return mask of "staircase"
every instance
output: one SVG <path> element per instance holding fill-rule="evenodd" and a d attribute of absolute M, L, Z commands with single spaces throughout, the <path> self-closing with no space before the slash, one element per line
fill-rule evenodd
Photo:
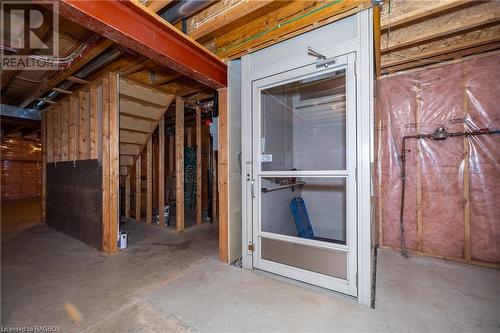
<path fill-rule="evenodd" d="M 120 176 L 128 176 L 137 159 L 155 130 L 164 114 L 175 97 L 155 88 L 122 77 L 120 80 L 119 113 L 120 135 L 120 157 L 119 161 L 120 169 Z"/>

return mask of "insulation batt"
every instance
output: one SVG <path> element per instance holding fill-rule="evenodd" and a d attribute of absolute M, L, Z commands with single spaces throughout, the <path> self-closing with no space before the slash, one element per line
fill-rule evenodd
<path fill-rule="evenodd" d="M 430 139 L 408 140 L 406 196 L 404 213 L 405 243 L 407 248 L 433 255 L 464 258 L 466 201 L 464 191 L 464 171 L 468 168 L 470 207 L 470 231 L 471 259 L 485 262 L 500 263 L 500 135 L 468 137 L 455 137 L 442 141 L 435 141 Z M 500 128 L 500 109 L 498 101 L 500 94 L 500 55 L 496 54 L 430 69 L 379 79 L 377 103 L 380 142 L 377 141 L 378 171 L 381 186 L 380 193 L 382 205 L 382 245 L 400 248 L 400 231 L 399 218 L 401 194 L 400 163 L 401 140 L 404 135 L 414 135 L 420 133 L 431 133 L 441 125 L 449 132 L 457 132 Z M 419 245 L 417 227 L 417 176 L 420 172 L 421 178 L 421 241 Z M 467 149 L 471 153 L 467 159 Z"/>

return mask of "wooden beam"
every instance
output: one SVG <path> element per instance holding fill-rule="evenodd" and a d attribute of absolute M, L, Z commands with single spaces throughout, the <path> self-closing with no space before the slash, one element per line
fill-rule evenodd
<path fill-rule="evenodd" d="M 228 203 L 229 195 L 229 181 L 228 160 L 229 156 L 228 117 L 227 88 L 218 90 L 219 98 L 219 119 L 218 124 L 219 128 L 218 175 L 218 190 L 220 197 L 218 201 L 219 207 L 219 256 L 220 260 L 227 263 L 229 259 L 228 250 L 228 239 L 229 207 Z"/>
<path fill-rule="evenodd" d="M 204 84 L 214 88 L 221 88 L 227 85 L 227 66 L 220 59 L 205 48 L 178 30 L 146 7 L 141 5 L 134 1 L 98 1 L 59 0 L 59 15 L 98 33 L 135 52 L 153 60 L 159 64 L 175 70 Z"/>
<path fill-rule="evenodd" d="M 130 219 L 130 204 L 131 188 L 130 175 L 129 173 L 126 177 L 125 182 L 125 215 L 126 219 Z"/>
<path fill-rule="evenodd" d="M 152 223 L 152 192 L 153 188 L 152 179 L 152 154 L 152 139 L 151 137 L 148 141 L 147 146 L 146 165 L 147 169 L 146 173 L 147 179 L 147 187 L 146 191 L 147 205 L 146 222 L 149 224 Z"/>
<path fill-rule="evenodd" d="M 165 125 L 164 118 L 162 115 L 159 125 L 159 152 L 158 165 L 159 163 L 158 172 L 158 200 L 159 224 L 161 228 L 165 227 L 164 211 L 165 203 L 165 168 L 164 170 L 165 164 Z"/>
<path fill-rule="evenodd" d="M 65 79 L 69 81 L 70 81 L 83 85 L 89 85 L 91 82 L 87 80 L 79 78 L 80 77 L 73 76 L 69 76 Z"/>
<path fill-rule="evenodd" d="M 137 158 L 135 166 L 135 178 L 136 176 L 135 185 L 135 216 L 136 222 L 140 223 L 141 221 L 141 196 L 142 186 L 141 181 L 142 183 L 141 170 L 141 157 L 139 154 L 139 158 Z"/>
<path fill-rule="evenodd" d="M 50 90 L 52 90 L 59 93 L 67 95 L 71 95 L 75 92 L 55 87 L 54 87 Z"/>
<path fill-rule="evenodd" d="M 226 1 L 222 1 L 215 4 L 207 10 L 203 11 L 187 20 L 188 32 L 187 32 L 190 37 L 197 40 L 206 37 L 240 19 L 271 4 L 274 0 L 262 0 L 260 1 L 251 1 L 235 2 L 232 4 L 228 5 Z M 208 14 L 204 12 L 209 12 Z"/>
<path fill-rule="evenodd" d="M 46 103 L 49 104 L 53 105 L 57 103 L 56 101 L 51 100 L 44 98 L 37 98 L 38 101 L 41 101 Z"/>
<path fill-rule="evenodd" d="M 154 12 L 158 12 L 168 5 L 174 1 L 172 0 L 148 0 L 146 4 L 147 8 L 153 11 Z"/>
<path fill-rule="evenodd" d="M 90 155 L 90 147 L 89 143 L 90 137 L 90 116 L 89 107 L 90 109 L 89 100 L 89 91 L 84 90 L 80 90 L 79 93 L 79 158 L 77 159 L 82 160 L 89 159 Z M 103 117 L 103 123 L 105 122 Z"/>
<path fill-rule="evenodd" d="M 481 28 L 481 27 L 500 22 L 500 8 L 497 12 L 493 12 L 483 16 L 471 18 L 468 22 L 452 22 L 446 25 L 442 25 L 436 29 L 422 34 L 418 34 L 410 36 L 405 36 L 405 38 L 391 42 L 380 51 L 383 53 L 387 53 L 396 50 L 411 47 L 417 45 L 426 43 L 426 42 L 458 34 L 463 32 Z"/>
<path fill-rule="evenodd" d="M 381 30 L 384 31 L 390 28 L 393 29 L 408 25 L 412 23 L 423 21 L 432 17 L 434 17 L 455 9 L 468 5 L 477 4 L 482 1 L 468 0 L 447 0 L 449 1 L 429 2 L 423 3 L 423 7 L 406 13 L 392 17 L 389 15 L 384 15 Z"/>
<path fill-rule="evenodd" d="M 424 45 L 389 53 L 389 54 L 382 56 L 382 69 L 412 62 L 419 62 L 423 65 L 426 65 L 424 59 L 450 54 L 464 50 L 485 46 L 495 43 L 500 41 L 500 26 L 493 26 L 495 27 L 484 28 L 478 31 L 463 34 L 459 36 L 450 37 L 444 40 L 435 41 Z"/>
<path fill-rule="evenodd" d="M 74 73 L 93 59 L 104 51 L 114 43 L 110 40 L 106 39 L 98 39 L 101 37 L 92 37 L 97 40 L 96 45 L 92 47 L 69 67 L 62 71 L 57 74 L 49 80 L 40 84 L 38 88 L 35 93 L 21 103 L 20 107 L 26 107 L 28 106 L 39 97 L 41 96 L 66 79 L 68 79 Z"/>
<path fill-rule="evenodd" d="M 466 56 L 474 55 L 500 49 L 500 36 L 498 36 L 499 41 L 493 43 L 482 45 L 477 46 L 469 48 L 460 49 L 460 45 L 456 45 L 457 51 L 445 52 L 443 50 L 426 53 L 423 53 L 415 58 L 414 61 L 405 61 L 401 64 L 389 67 L 383 67 L 382 74 L 410 69 L 418 67 L 423 67 L 432 66 L 433 64 L 440 63 L 444 61 L 462 58 Z M 455 49 L 455 47 L 446 48 L 449 50 Z M 424 55 L 429 54 L 435 54 L 428 57 Z M 420 59 L 420 56 L 425 57 Z"/>
<path fill-rule="evenodd" d="M 289 38 L 303 33 L 354 14 L 361 10 L 368 8 L 372 6 L 371 1 L 367 0 L 346 0 L 342 1 L 327 1 L 323 2 L 303 1 L 290 1 L 280 8 L 260 17 L 221 36 L 215 38 L 215 53 L 222 58 L 235 58 L 247 53 L 255 51 Z"/>
<path fill-rule="evenodd" d="M 201 151 L 202 147 L 201 138 L 201 108 L 197 106 L 196 111 L 196 223 L 201 225 L 202 221 L 202 196 L 201 198 L 202 190 L 202 160 L 201 162 L 202 156 Z"/>
<path fill-rule="evenodd" d="M 184 230 L 184 103 L 183 99 L 176 97 L 175 136 L 176 172 L 176 230 L 179 232 Z"/>

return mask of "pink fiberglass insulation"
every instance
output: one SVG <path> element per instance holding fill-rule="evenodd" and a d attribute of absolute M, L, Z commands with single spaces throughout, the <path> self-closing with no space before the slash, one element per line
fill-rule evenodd
<path fill-rule="evenodd" d="M 415 113 L 417 100 L 416 79 L 414 75 L 403 75 L 381 80 L 379 95 L 380 103 L 380 126 L 381 142 L 380 161 L 382 166 L 381 179 L 382 218 L 383 222 L 382 232 L 383 236 L 383 244 L 394 247 L 400 247 L 400 223 L 399 218 L 401 191 L 400 166 L 399 156 L 401 147 L 401 136 L 414 133 Z M 415 182 L 415 173 L 410 171 L 407 182 L 407 197 L 404 211 L 406 242 L 408 248 L 415 248 L 416 234 L 416 203 L 414 186 Z M 411 170 L 415 168 L 415 160 L 411 153 L 407 161 L 407 169 Z M 409 142 L 409 149 L 415 152 L 416 142 Z"/>
<path fill-rule="evenodd" d="M 427 139 L 419 141 L 422 178 L 422 252 L 445 256 L 463 257 L 464 242 L 464 203 L 462 167 L 463 159 L 463 137 L 458 137 L 440 141 Z M 463 108 L 464 94 L 464 84 L 461 64 L 454 64 L 420 72 L 420 128 L 422 133 L 432 133 L 437 127 L 443 127 L 449 132 L 463 131 L 463 124 L 462 120 L 465 116 Z"/>
<path fill-rule="evenodd" d="M 469 168 L 470 202 L 470 239 L 472 260 L 500 263 L 500 135 L 463 138 L 455 137 L 440 141 L 428 139 L 417 140 L 413 139 L 408 140 L 406 194 L 404 216 L 406 249 L 420 250 L 428 254 L 455 257 L 464 257 L 465 231 L 464 169 L 467 162 Z M 460 132 L 464 130 L 500 129 L 500 109 L 498 101 L 500 94 L 500 55 L 494 55 L 408 74 L 403 74 L 381 79 L 378 86 L 378 109 L 380 121 L 380 139 L 378 150 L 381 183 L 382 217 L 382 245 L 400 248 L 400 227 L 399 218 L 401 198 L 400 160 L 401 138 L 405 135 L 418 135 L 417 122 L 421 133 L 431 133 L 439 127 L 443 127 L 449 132 Z M 417 173 L 421 171 L 421 208 L 422 220 L 421 247 L 419 248 L 417 232 Z M 467 145 L 471 147 L 469 161 L 464 160 Z M 420 165 L 418 169 L 417 157 Z"/>
<path fill-rule="evenodd" d="M 472 259 L 489 262 L 500 263 L 500 139 L 500 135 L 483 137 L 470 137 L 468 141 L 470 148 L 469 170 L 470 198 L 470 207 L 471 215 L 470 219 L 471 255 Z M 469 130 L 490 129 L 500 129 L 500 109 L 498 101 L 500 92 L 500 56 L 494 56 L 471 60 L 465 64 L 469 117 L 466 122 Z"/>

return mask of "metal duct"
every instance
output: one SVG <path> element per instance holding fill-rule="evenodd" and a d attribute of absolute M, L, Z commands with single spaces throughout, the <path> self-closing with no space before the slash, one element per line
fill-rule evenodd
<path fill-rule="evenodd" d="M 119 58 L 123 53 L 119 50 L 113 48 L 104 52 L 73 75 L 77 77 L 83 79 L 92 73 Z M 67 90 L 73 86 L 76 82 L 69 81 L 65 81 L 57 87 L 59 88 Z M 44 98 L 47 99 L 52 100 L 59 96 L 59 92 L 52 91 Z M 47 103 L 43 101 L 39 101 L 33 108 L 40 109 Z"/>
<path fill-rule="evenodd" d="M 160 14 L 161 17 L 170 23 L 174 24 L 182 19 L 191 15 L 207 7 L 211 4 L 211 1 L 203 0 L 182 0 L 184 1 L 179 1 Z"/>

